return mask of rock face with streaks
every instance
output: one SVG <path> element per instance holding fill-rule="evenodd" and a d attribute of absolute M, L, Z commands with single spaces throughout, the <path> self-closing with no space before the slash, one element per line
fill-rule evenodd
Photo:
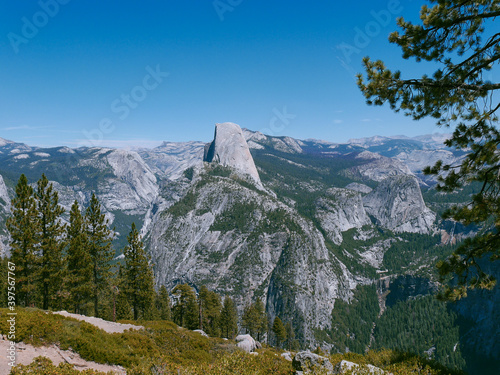
<path fill-rule="evenodd" d="M 425 233 L 431 233 L 436 216 L 431 210 L 426 207 L 417 179 L 413 176 L 409 175 L 397 175 L 385 179 L 381 181 L 377 188 L 368 194 L 362 199 L 367 212 L 374 217 L 379 225 L 396 232 Z"/>
<path fill-rule="evenodd" d="M 215 162 L 226 167 L 231 167 L 242 174 L 250 177 L 258 187 L 263 188 L 258 172 L 248 146 L 241 129 L 237 124 L 228 122 L 216 124 L 214 140 L 205 146 L 204 156 L 203 160 L 207 162 Z"/>

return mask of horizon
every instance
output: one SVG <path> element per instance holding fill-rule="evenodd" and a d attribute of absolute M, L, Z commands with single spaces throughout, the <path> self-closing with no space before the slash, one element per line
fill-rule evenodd
<path fill-rule="evenodd" d="M 40 146 L 28 143 L 20 142 L 12 139 L 8 139 L 0 136 L 0 141 L 11 142 L 17 144 L 22 144 L 31 147 L 43 149 L 47 149 L 65 147 L 72 149 L 85 148 L 98 148 L 121 149 L 131 150 L 148 149 L 153 149 L 161 146 L 166 143 L 170 144 L 174 143 L 178 144 L 198 142 L 204 143 L 208 143 L 212 142 L 213 138 L 208 141 L 193 139 L 185 141 L 172 141 L 164 139 L 165 140 L 157 141 L 157 146 L 133 146 L 127 145 L 123 146 L 117 145 L 112 146 L 104 144 L 100 145 L 89 145 L 69 146 L 61 144 L 60 145 L 44 146 Z M 263 134 L 269 137 L 274 137 L 278 138 L 289 137 L 295 140 L 305 142 L 325 142 L 331 144 L 336 144 L 340 145 L 347 144 L 351 144 L 357 141 L 366 140 L 375 138 L 398 139 L 418 140 L 418 138 L 430 136 L 451 136 L 451 133 L 434 132 L 434 133 L 419 134 L 411 137 L 402 134 L 386 135 L 375 135 L 367 137 L 351 138 L 344 142 L 332 142 L 328 140 L 315 138 L 300 139 L 292 137 L 286 134 L 276 135 Z M 249 131 L 253 133 L 261 133 L 258 131 L 242 127 L 241 129 Z M 0 147 L 5 146 L 0 143 Z"/>
<path fill-rule="evenodd" d="M 365 56 L 381 59 L 412 76 L 420 76 L 435 65 L 404 60 L 399 49 L 387 41 L 390 32 L 397 30 L 396 17 L 417 21 L 421 4 L 410 0 L 397 0 L 335 4 L 301 4 L 278 1 L 271 4 L 264 2 L 222 1 L 203 3 L 195 7 L 182 3 L 144 1 L 140 4 L 87 2 L 83 3 L 58 0 L 46 0 L 34 3 L 17 2 L 8 4 L 0 16 L 0 48 L 6 67 L 0 72 L 2 103 L 1 137 L 40 147 L 69 146 L 153 146 L 160 138 L 185 143 L 195 133 L 198 139 L 208 142 L 212 136 L 214 123 L 227 120 L 272 136 L 287 135 L 297 139 L 318 139 L 339 143 L 355 138 L 404 134 L 408 137 L 451 130 L 437 128 L 433 119 L 413 120 L 384 107 L 369 107 L 356 85 L 355 74 L 362 71 L 361 59 Z"/>

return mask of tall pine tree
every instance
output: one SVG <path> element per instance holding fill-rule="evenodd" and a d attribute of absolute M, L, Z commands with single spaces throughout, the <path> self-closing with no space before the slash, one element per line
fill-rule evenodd
<path fill-rule="evenodd" d="M 195 291 L 187 284 L 180 284 L 175 286 L 172 292 L 173 296 L 175 299 L 175 304 L 172 310 L 174 322 L 178 325 L 190 329 L 197 329 L 199 325 L 199 321 L 198 306 Z"/>
<path fill-rule="evenodd" d="M 220 323 L 222 336 L 231 339 L 235 337 L 238 330 L 238 316 L 235 304 L 233 300 L 227 295 L 224 300 L 223 306 L 221 312 Z"/>
<path fill-rule="evenodd" d="M 69 292 L 69 301 L 75 313 L 84 313 L 83 306 L 90 301 L 92 294 L 92 259 L 89 252 L 89 247 L 85 220 L 80 210 L 79 203 L 75 200 L 71 208 L 69 222 L 67 229 L 67 255 L 66 259 L 67 265 L 67 277 L 66 286 Z"/>
<path fill-rule="evenodd" d="M 159 290 L 157 294 L 156 301 L 156 307 L 158 311 L 159 315 L 159 318 L 163 320 L 171 320 L 171 302 L 170 297 L 166 288 L 163 284 Z"/>
<path fill-rule="evenodd" d="M 146 312 L 151 312 L 153 305 L 155 296 L 154 285 L 153 272 L 149 263 L 149 258 L 146 253 L 138 231 L 134 223 L 132 223 L 131 231 L 127 237 L 128 245 L 124 250 L 125 264 L 125 269 L 124 274 L 126 289 L 126 293 L 132 306 L 135 321 L 141 316 L 144 318 Z"/>
<path fill-rule="evenodd" d="M 44 173 L 37 184 L 37 189 L 35 195 L 37 203 L 38 213 L 40 249 L 39 286 L 41 290 L 42 302 L 42 308 L 47 310 L 60 295 L 62 285 L 64 268 L 63 265 L 63 250 L 64 246 L 63 235 L 65 230 L 64 225 L 61 220 L 61 216 L 64 210 L 58 203 L 58 193 L 53 189 L 53 185 L 49 181 Z"/>
<path fill-rule="evenodd" d="M 222 305 L 220 300 L 220 296 L 216 293 L 212 291 L 208 290 L 207 286 L 201 286 L 200 289 L 198 301 L 199 305 L 200 321 L 200 329 L 204 330 L 208 335 L 213 337 L 220 336 L 220 323 L 219 323 Z"/>
<path fill-rule="evenodd" d="M 272 329 L 272 330 L 275 335 L 277 343 L 277 347 L 280 347 L 282 342 L 283 343 L 286 339 L 287 337 L 287 333 L 284 325 L 279 317 L 276 317 L 273 324 Z"/>
<path fill-rule="evenodd" d="M 38 248 L 39 222 L 37 208 L 33 188 L 29 185 L 26 177 L 23 173 L 20 177 L 15 189 L 16 195 L 12 201 L 12 214 L 7 220 L 7 225 L 11 238 L 10 246 L 11 250 L 11 260 L 16 266 L 16 302 L 21 305 L 28 306 L 32 305 L 35 301 L 36 275 L 38 260 L 37 252 Z"/>
<path fill-rule="evenodd" d="M 92 297 L 94 304 L 94 316 L 99 317 L 99 304 L 100 296 L 108 286 L 108 282 L 111 276 L 111 267 L 110 262 L 113 258 L 114 252 L 111 245 L 113 237 L 113 233 L 108 226 L 109 222 L 101 211 L 101 206 L 95 194 L 92 194 L 90 204 L 85 213 L 85 219 L 87 227 L 87 234 L 89 250 L 92 266 Z"/>

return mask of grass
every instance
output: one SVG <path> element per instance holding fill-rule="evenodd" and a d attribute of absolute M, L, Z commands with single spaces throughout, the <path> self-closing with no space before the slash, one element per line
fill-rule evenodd
<path fill-rule="evenodd" d="M 281 357 L 281 351 L 273 348 L 267 347 L 258 350 L 258 355 L 253 355 L 243 352 L 230 340 L 204 337 L 197 333 L 181 328 L 169 321 L 143 321 L 139 323 L 146 328 L 139 330 L 130 330 L 123 333 L 109 334 L 85 322 L 35 309 L 16 308 L 16 340 L 37 346 L 56 344 L 62 349 L 71 349 L 80 354 L 82 358 L 100 363 L 120 365 L 126 368 L 128 375 L 163 374 L 202 375 L 263 375 L 267 374 L 282 375 L 293 375 L 292 363 Z M 451 371 L 436 363 L 411 354 L 400 353 L 388 350 L 371 351 L 364 355 L 351 353 L 328 355 L 333 365 L 344 359 L 360 364 L 372 364 L 396 375 L 426 374 L 431 375 L 454 375 L 459 373 Z M 105 373 L 90 370 L 80 373 L 67 364 L 56 366 L 46 358 L 38 357 L 28 366 L 19 365 L 12 369 L 12 375 L 36 374 L 43 375 L 65 375 L 88 374 L 101 375 Z M 7 309 L 0 309 L 0 333 L 4 334 L 8 333 Z"/>

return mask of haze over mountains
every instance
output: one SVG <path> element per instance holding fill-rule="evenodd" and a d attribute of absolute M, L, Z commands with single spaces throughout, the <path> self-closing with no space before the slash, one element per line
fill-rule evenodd
<path fill-rule="evenodd" d="M 85 207 L 94 191 L 117 233 L 115 247 L 119 256 L 132 221 L 139 226 L 154 265 L 156 284 L 169 287 L 186 282 L 196 287 L 204 285 L 220 294 L 232 296 L 241 311 L 245 305 L 259 297 L 265 301 L 267 313 L 295 323 L 298 339 L 305 345 L 343 351 L 350 349 L 336 334 L 341 331 L 335 320 L 335 308 L 345 302 L 351 304 L 373 298 L 378 302 L 373 317 L 366 318 L 358 334 L 343 332 L 352 339 L 351 347 L 377 347 L 376 319 L 398 301 L 403 302 L 432 293 L 436 288 L 435 261 L 451 252 L 450 244 L 470 234 L 470 230 L 440 219 L 440 213 L 451 203 L 465 201 L 468 194 L 446 199 L 434 190 L 435 178 L 422 175 L 422 168 L 439 160 L 459 163 L 464 153 L 449 149 L 442 144 L 447 135 L 438 134 L 416 137 L 375 137 L 351 140 L 345 144 L 269 136 L 228 123 L 217 124 L 213 142 L 166 142 L 153 149 L 126 150 L 96 147 L 72 149 L 65 147 L 39 148 L 0 139 L 0 210 L 2 251 L 6 250 L 7 238 L 3 223 L 9 212 L 9 198 L 13 198 L 13 188 L 21 172 L 33 183 L 44 173 L 53 183 L 67 212 L 75 199 Z M 437 346 L 451 358 L 488 346 L 485 356 L 495 358 L 500 350 L 491 337 L 485 336 L 480 340 L 464 339 L 462 354 L 435 339 L 430 346 Z M 479 311 L 462 307 L 476 332 L 492 330 L 494 304 Z M 370 333 L 367 342 L 361 332 Z"/>

